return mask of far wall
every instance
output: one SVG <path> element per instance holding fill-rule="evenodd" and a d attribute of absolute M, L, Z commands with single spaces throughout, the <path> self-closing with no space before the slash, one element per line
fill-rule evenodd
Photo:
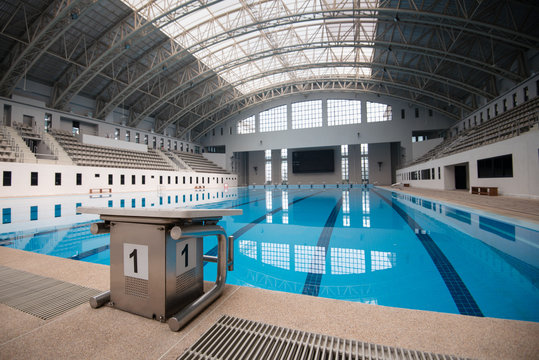
<path fill-rule="evenodd" d="M 375 144 L 369 144 L 369 183 L 380 185 L 390 185 L 392 182 L 392 168 L 391 143 L 377 143 Z M 341 154 L 341 150 L 340 146 L 324 147 L 326 149 L 330 148 L 334 150 L 334 160 L 335 168 L 334 172 L 314 173 L 294 174 L 292 168 L 292 152 L 298 149 L 288 149 L 288 184 L 331 184 L 342 183 Z M 248 154 L 247 168 L 248 178 L 246 185 L 260 184 L 265 184 L 265 165 L 266 163 L 264 151 L 250 151 Z M 351 145 L 349 148 L 349 179 L 350 183 L 362 183 L 361 174 L 361 158 L 359 145 Z M 282 160 L 280 150 L 272 150 L 272 184 L 282 184 L 281 167 Z M 301 150 L 308 150 L 321 149 L 323 148 L 301 148 Z"/>
<path fill-rule="evenodd" d="M 397 171 L 397 181 L 409 184 L 414 187 L 447 190 L 455 190 L 455 184 L 454 167 L 458 165 L 466 165 L 468 170 L 466 182 L 468 190 L 471 186 L 485 186 L 498 187 L 499 194 L 534 198 L 539 198 L 539 151 L 539 130 L 535 129 L 519 136 L 452 155 L 401 169 Z M 493 178 L 479 178 L 477 171 L 477 160 L 499 156 L 512 154 L 513 164 L 513 177 Z M 405 174 L 416 171 L 421 171 L 427 169 L 435 169 L 435 179 L 425 180 L 413 180 L 405 179 Z"/>

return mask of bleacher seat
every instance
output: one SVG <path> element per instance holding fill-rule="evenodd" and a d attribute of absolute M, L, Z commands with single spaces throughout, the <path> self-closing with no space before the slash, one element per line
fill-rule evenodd
<path fill-rule="evenodd" d="M 451 138 L 447 138 L 441 143 L 414 161 L 404 166 L 405 167 L 421 163 L 438 158 L 440 158 L 464 151 L 470 150 L 478 147 L 504 140 L 517 136 L 524 132 L 529 131 L 533 126 L 539 122 L 539 97 L 535 98 L 501 114 L 481 124 L 465 130 L 458 135 Z"/>
<path fill-rule="evenodd" d="M 52 129 L 51 133 L 66 152 L 77 165 L 86 166 L 112 167 L 121 168 L 156 170 L 175 171 L 175 169 L 153 149 L 149 148 L 147 152 L 116 148 L 95 145 L 83 144 L 79 142 L 77 138 L 68 132 L 60 130 Z"/>

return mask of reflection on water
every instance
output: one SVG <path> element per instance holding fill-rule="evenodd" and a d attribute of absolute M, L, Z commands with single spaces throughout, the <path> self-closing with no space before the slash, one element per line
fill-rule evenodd
<path fill-rule="evenodd" d="M 146 208 L 238 208 L 244 210 L 244 215 L 224 218 L 220 223 L 229 235 L 236 234 L 235 245 L 236 249 L 235 270 L 229 274 L 228 281 L 234 284 L 259 287 L 288 292 L 314 294 L 320 296 L 392 306 L 458 313 L 457 308 L 437 267 L 421 242 L 422 236 L 428 236 L 458 274 L 485 315 L 489 316 L 539 321 L 539 312 L 536 305 L 539 301 L 539 232 L 533 228 L 511 223 L 500 217 L 481 214 L 405 194 L 387 192 L 380 189 L 330 188 L 315 185 L 311 188 L 295 189 L 234 189 L 223 191 L 164 192 L 10 199 L 1 199 L 2 223 L 0 227 L 0 245 L 62 257 L 108 264 L 109 235 L 91 235 L 89 225 L 98 220 L 98 216 L 78 213 L 75 208 L 82 206 Z M 377 192 L 391 200 L 413 220 L 407 223 Z M 204 267 L 205 280 L 215 280 L 215 264 Z M 204 241 L 204 252 L 212 251 L 214 245 Z M 409 223 L 415 223 L 420 228 L 411 228 Z"/>

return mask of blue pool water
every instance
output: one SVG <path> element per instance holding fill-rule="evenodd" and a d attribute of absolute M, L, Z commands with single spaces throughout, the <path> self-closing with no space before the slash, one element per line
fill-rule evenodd
<path fill-rule="evenodd" d="M 229 273 L 227 282 L 232 284 L 389 306 L 470 315 L 533 321 L 539 321 L 539 226 L 527 223 L 510 221 L 506 218 L 377 188 L 331 189 L 316 187 L 312 189 L 232 189 L 228 191 L 178 192 L 114 194 L 109 197 L 73 196 L 0 200 L 4 222 L 0 227 L 0 245 L 51 255 L 104 264 L 109 264 L 109 235 L 91 235 L 88 224 L 98 220 L 96 216 L 75 213 L 76 206 L 98 206 L 140 208 L 162 207 L 238 208 L 243 210 L 243 215 L 223 218 L 220 223 L 235 240 L 235 271 Z M 210 263 L 204 267 L 204 278 L 209 281 L 215 281 L 216 264 Z M 204 253 L 216 254 L 216 240 L 204 241 Z"/>

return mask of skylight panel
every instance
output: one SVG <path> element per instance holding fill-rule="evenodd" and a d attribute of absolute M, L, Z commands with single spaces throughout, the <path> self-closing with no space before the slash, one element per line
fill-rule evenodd
<path fill-rule="evenodd" d="M 162 31 L 228 82 L 236 85 L 237 90 L 245 93 L 284 83 L 292 80 L 334 76 L 354 78 L 371 76 L 370 67 L 346 66 L 346 63 L 362 62 L 370 63 L 374 52 L 372 45 L 376 29 L 376 19 L 369 17 L 351 17 L 355 14 L 376 16 L 376 10 L 364 10 L 378 7 L 378 0 L 360 0 L 359 5 L 362 10 L 357 9 L 357 1 L 341 1 L 321 2 L 313 0 L 294 0 L 250 1 L 224 0 L 195 10 L 194 5 L 187 1 L 155 0 L 151 2 L 140 0 L 121 0 L 149 21 L 167 13 L 170 6 L 180 7 L 183 3 L 186 8 L 178 8 L 155 23 Z M 329 11 L 332 17 L 337 10 L 344 17 L 320 18 L 320 14 L 313 15 L 313 19 L 285 24 L 282 19 L 287 16 L 303 16 L 320 10 Z M 242 80 L 265 72 L 269 75 L 246 82 Z M 317 68 L 326 63 L 336 63 L 336 67 Z M 314 66 L 310 69 L 291 70 L 292 68 Z M 282 49 L 295 47 L 294 51 L 287 52 Z M 281 69 L 282 74 L 272 74 Z M 248 60 L 253 64 L 242 64 Z M 268 19 L 273 26 L 268 27 Z M 165 26 L 171 19 L 175 20 Z"/>

